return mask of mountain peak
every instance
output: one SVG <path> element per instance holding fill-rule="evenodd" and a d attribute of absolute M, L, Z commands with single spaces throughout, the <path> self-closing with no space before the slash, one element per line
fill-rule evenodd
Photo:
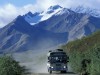
<path fill-rule="evenodd" d="M 24 18 L 24 17 L 20 15 L 16 17 L 13 22 L 19 22 L 25 19 Z"/>
<path fill-rule="evenodd" d="M 32 11 L 31 13 L 30 11 L 26 14 L 24 15 L 29 15 L 33 17 Z"/>
<path fill-rule="evenodd" d="M 53 5 L 55 6 L 50 6 L 47 11 L 47 14 L 49 14 L 53 13 L 58 10 L 58 11 L 63 8 L 64 7 L 62 7 L 59 5 Z"/>
<path fill-rule="evenodd" d="M 28 16 L 33 17 L 39 15 L 41 13 L 37 12 L 33 13 L 29 11 L 28 13 L 23 16 Z"/>
<path fill-rule="evenodd" d="M 63 8 L 59 5 L 53 5 L 55 6 L 51 6 L 50 5 L 49 10 L 53 9 L 51 10 L 55 10 L 61 8 Z"/>

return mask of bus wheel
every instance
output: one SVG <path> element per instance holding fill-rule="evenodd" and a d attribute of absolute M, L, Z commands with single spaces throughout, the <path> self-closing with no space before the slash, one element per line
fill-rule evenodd
<path fill-rule="evenodd" d="M 51 74 L 53 72 L 50 70 L 47 71 Z"/>
<path fill-rule="evenodd" d="M 67 73 L 67 71 L 64 71 L 64 73 Z"/>
<path fill-rule="evenodd" d="M 48 72 L 51 74 L 52 72 L 53 71 Z"/>
<path fill-rule="evenodd" d="M 61 71 L 61 73 L 67 73 L 67 71 Z"/>

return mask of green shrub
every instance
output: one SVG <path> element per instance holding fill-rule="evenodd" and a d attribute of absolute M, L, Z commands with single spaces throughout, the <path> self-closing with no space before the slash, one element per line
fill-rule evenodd
<path fill-rule="evenodd" d="M 12 58 L 8 56 L 4 56 L 0 57 L 0 75 L 25 75 L 25 71 L 26 72 L 24 67 L 21 67 L 18 62 L 17 62 Z"/>
<path fill-rule="evenodd" d="M 65 50 L 67 50 L 65 51 L 69 54 L 69 58 L 71 59 L 69 59 L 71 66 L 73 70 L 74 71 L 78 73 L 83 73 L 83 75 L 100 75 L 100 31 L 97 32 L 87 37 L 85 37 L 81 39 L 69 42 L 69 43 L 61 47 Z"/>

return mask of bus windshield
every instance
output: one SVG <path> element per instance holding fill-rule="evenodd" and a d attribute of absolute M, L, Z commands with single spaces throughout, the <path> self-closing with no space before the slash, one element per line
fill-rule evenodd
<path fill-rule="evenodd" d="M 66 63 L 67 61 L 67 55 L 53 55 L 49 57 L 49 62 L 52 63 Z"/>

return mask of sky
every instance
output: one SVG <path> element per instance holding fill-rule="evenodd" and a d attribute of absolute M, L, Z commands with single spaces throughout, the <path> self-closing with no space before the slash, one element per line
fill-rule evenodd
<path fill-rule="evenodd" d="M 81 6 L 89 7 L 95 9 L 99 9 L 100 11 L 100 0 L 0 0 L 0 28 L 3 27 L 9 23 L 15 18 L 19 15 L 23 15 L 28 12 L 31 11 L 33 13 L 37 11 L 43 11 L 50 7 L 50 6 L 57 5 L 57 4 L 62 6 L 63 7 L 70 8 L 74 7 Z"/>
<path fill-rule="evenodd" d="M 4 5 L 9 3 L 19 7 L 21 7 L 28 4 L 35 4 L 36 2 L 36 0 L 0 0 L 0 5 Z"/>

